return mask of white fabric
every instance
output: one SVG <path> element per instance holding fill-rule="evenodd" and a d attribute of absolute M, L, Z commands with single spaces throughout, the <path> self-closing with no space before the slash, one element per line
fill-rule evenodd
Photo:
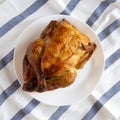
<path fill-rule="evenodd" d="M 62 114 L 59 119 L 62 120 L 79 120 L 83 118 L 91 108 L 98 99 L 104 94 L 113 86 L 120 81 L 120 59 L 118 59 L 105 70 L 101 79 L 96 87 L 89 97 L 87 97 L 84 101 L 75 103 L 71 105 L 69 109 Z M 66 7 L 69 4 L 70 0 L 49 0 L 49 1 L 45 3 L 42 7 L 15 26 L 6 33 L 0 38 L 0 60 L 4 57 L 15 47 L 17 40 L 17 39 L 24 29 L 37 19 L 43 16 L 45 16 L 53 14 L 60 14 Z M 15 91 L 12 95 L 7 98 L 0 108 L 0 119 L 4 120 L 8 120 L 12 118 L 17 112 L 25 107 L 33 98 L 27 94 L 23 93 L 21 89 L 19 87 L 19 89 Z M 36 1 L 34 0 L 8 0 L 4 2 L 4 0 L 0 1 L 0 28 L 16 16 L 23 12 L 25 10 Z M 93 118 L 93 120 L 116 120 L 120 119 L 120 92 L 117 92 L 114 96 L 105 103 L 101 109 L 97 112 Z M 119 19 L 120 17 L 120 1 L 118 0 L 117 1 L 109 5 L 106 9 L 92 26 L 93 30 L 98 34 L 117 19 Z M 83 21 L 84 22 L 88 21 L 87 20 L 95 10 L 100 4 L 103 1 L 99 0 L 81 0 L 73 10 L 70 15 L 79 19 Z M 35 107 L 31 112 L 23 117 L 23 120 L 48 120 L 51 116 L 59 107 L 46 105 L 46 104 L 41 103 Z M 105 59 L 109 58 L 115 52 L 120 48 L 120 27 L 115 30 L 102 41 L 101 42 L 104 51 Z M 0 94 L 6 89 L 17 79 L 15 74 L 14 72 L 13 61 L 10 61 L 9 63 L 0 70 Z M 52 120 L 57 120 L 57 118 L 56 118 Z"/>

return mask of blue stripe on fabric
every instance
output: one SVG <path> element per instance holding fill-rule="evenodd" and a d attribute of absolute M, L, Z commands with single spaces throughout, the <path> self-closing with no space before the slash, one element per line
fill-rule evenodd
<path fill-rule="evenodd" d="M 16 16 L 13 18 L 7 23 L 0 28 L 0 37 L 1 37 L 5 34 L 15 26 L 21 22 L 26 18 L 35 12 L 47 2 L 49 0 L 37 0 L 37 1 L 33 3 L 33 4 L 20 14 L 17 16 Z"/>
<path fill-rule="evenodd" d="M 4 67 L 13 59 L 14 49 L 12 49 L 5 57 L 0 60 L 0 70 Z"/>
<path fill-rule="evenodd" d="M 92 107 L 82 119 L 83 120 L 91 120 L 95 115 L 103 106 L 107 101 L 113 97 L 116 93 L 120 92 L 120 81 L 119 81 L 111 88 L 101 97 L 100 98 L 97 102 L 96 100 L 96 102 Z"/>
<path fill-rule="evenodd" d="M 64 10 L 62 10 L 64 11 L 59 14 L 61 14 L 70 15 L 73 10 L 79 2 L 81 0 L 71 0 Z"/>
<path fill-rule="evenodd" d="M 119 49 L 115 52 L 108 58 L 107 59 L 105 62 L 105 69 L 106 69 L 113 64 L 113 63 L 119 59 L 120 59 L 120 49 Z"/>
<path fill-rule="evenodd" d="M 0 94 L 0 106 L 4 103 L 6 99 L 10 96 L 19 88 L 20 88 L 20 82 L 19 84 L 18 80 L 15 80 L 9 87 Z"/>
<path fill-rule="evenodd" d="M 20 120 L 32 111 L 40 102 L 35 99 L 32 99 L 26 106 L 14 115 L 11 119 L 12 120 Z"/>
<path fill-rule="evenodd" d="M 109 35 L 115 30 L 120 27 L 120 19 L 118 19 L 116 20 L 107 27 L 101 32 L 98 34 L 98 38 L 99 37 L 101 41 L 107 37 Z"/>
<path fill-rule="evenodd" d="M 58 120 L 62 114 L 66 111 L 67 111 L 70 106 L 60 106 L 56 111 L 56 113 L 55 111 L 53 115 L 52 113 L 52 116 L 47 120 Z"/>
<path fill-rule="evenodd" d="M 106 9 L 110 4 L 116 1 L 117 0 L 105 0 L 104 2 L 103 0 L 93 13 L 88 19 L 86 22 L 89 26 L 92 26 L 97 20 Z"/>
<path fill-rule="evenodd" d="M 60 115 L 61 116 L 67 109 Z M 66 14 L 68 13 L 69 14 L 69 12 L 67 12 L 65 13 Z M 23 112 L 24 115 L 25 113 Z M 62 109 L 62 107 L 60 107 Z M 9 30 L 6 33 L 8 32 Z M 4 35 L 5 33 L 3 34 Z M 63 12 L 64 13 L 64 12 Z M 14 27 L 14 26 L 13 26 Z M 64 107 L 64 106 L 63 106 Z M 31 110 L 32 111 L 32 110 Z M 54 116 L 55 116 L 55 115 Z M 59 115 L 58 116 L 59 116 Z"/>

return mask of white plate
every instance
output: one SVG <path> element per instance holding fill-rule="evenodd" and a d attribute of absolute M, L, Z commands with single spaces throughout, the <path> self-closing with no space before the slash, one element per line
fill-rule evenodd
<path fill-rule="evenodd" d="M 78 101 L 81 101 L 90 94 L 95 87 L 98 82 L 99 81 L 103 71 L 104 65 L 104 58 L 103 51 L 97 36 L 95 34 L 89 26 L 82 22 L 81 21 L 69 16 L 63 15 L 52 15 L 50 16 L 44 17 L 39 19 L 31 24 L 30 26 L 26 28 L 20 36 L 17 43 L 15 50 L 14 57 L 14 64 L 16 72 L 16 73 L 21 84 L 22 85 L 23 85 L 22 66 L 23 58 L 25 54 L 27 48 L 30 43 L 34 40 L 40 36 L 40 34 L 43 30 L 48 24 L 51 20 L 59 20 L 63 18 L 67 19 L 67 20 L 75 26 L 82 32 L 88 36 L 89 36 L 91 40 L 95 42 L 97 44 L 97 48 L 95 52 L 91 58 L 85 65 L 83 69 L 78 71 L 78 74 L 76 79 L 74 83 L 68 87 L 64 88 L 57 89 L 52 91 L 41 93 L 34 92 L 30 93 L 29 92 L 27 93 L 36 99 L 44 103 L 51 105 L 61 106 L 62 105 L 68 105 Z"/>

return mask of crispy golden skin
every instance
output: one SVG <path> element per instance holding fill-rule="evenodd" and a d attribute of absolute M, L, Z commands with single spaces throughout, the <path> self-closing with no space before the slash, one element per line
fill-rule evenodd
<path fill-rule="evenodd" d="M 76 77 L 77 73 L 77 69 L 81 69 L 84 65 L 89 59 L 95 50 L 96 48 L 96 44 L 92 42 L 90 42 L 90 39 L 67 21 L 67 20 L 63 19 L 62 21 L 51 21 L 49 24 L 41 34 L 39 39 L 33 42 L 29 45 L 24 58 L 23 63 L 23 73 L 24 81 L 23 90 L 28 91 L 33 91 L 42 92 L 59 88 L 68 86 L 73 83 Z"/>

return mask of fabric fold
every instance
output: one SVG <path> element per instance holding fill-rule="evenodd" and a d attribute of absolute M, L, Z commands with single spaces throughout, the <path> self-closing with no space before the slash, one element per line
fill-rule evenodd
<path fill-rule="evenodd" d="M 51 120 L 55 120 L 59 119 L 62 120 L 66 119 L 73 120 L 92 120 L 90 119 L 97 120 L 103 119 L 106 120 L 111 120 L 115 119 L 116 120 L 120 118 L 120 113 L 119 115 L 120 107 L 120 80 L 119 76 L 120 72 L 120 43 L 119 39 L 120 25 L 120 0 L 100 0 L 96 1 L 96 0 L 91 1 L 87 0 L 63 0 L 59 1 L 47 0 L 11 0 L 7 1 L 5 0 L 1 0 L 0 3 L 0 107 L 1 105 L 0 111 L 0 115 L 2 118 L 2 120 L 15 119 L 33 120 L 34 119 Z M 87 24 L 92 28 L 99 38 L 104 51 L 105 59 L 105 67 L 103 75 L 96 87 L 90 95 L 82 101 L 79 101 L 71 105 L 65 106 L 53 106 L 44 104 L 37 100 L 27 93 L 22 92 L 21 88 L 14 71 L 13 62 L 13 58 L 15 46 L 18 38 L 25 29 L 32 23 L 39 18 L 48 15 L 52 14 L 63 14 L 73 16 Z"/>

